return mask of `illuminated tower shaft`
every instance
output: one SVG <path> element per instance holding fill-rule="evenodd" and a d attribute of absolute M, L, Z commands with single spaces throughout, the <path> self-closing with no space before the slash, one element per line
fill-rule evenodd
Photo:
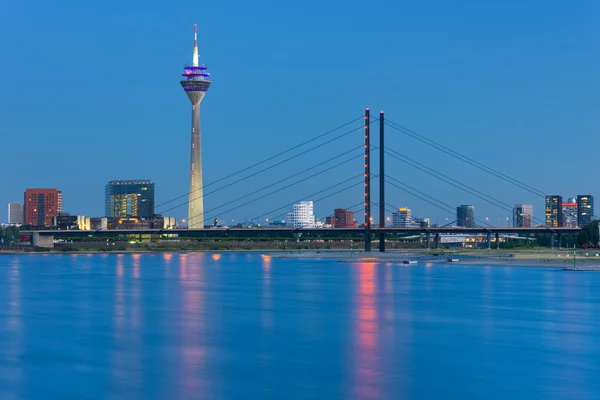
<path fill-rule="evenodd" d="M 194 45 L 193 66 L 185 66 L 183 75 L 187 79 L 180 82 L 191 102 L 192 106 L 191 152 L 190 163 L 190 184 L 188 210 L 188 229 L 200 229 L 204 228 L 203 186 L 202 171 L 201 136 L 200 123 L 200 104 L 212 81 L 206 80 L 210 75 L 207 71 L 207 67 L 198 65 L 197 30 L 196 25 L 194 25 Z"/>

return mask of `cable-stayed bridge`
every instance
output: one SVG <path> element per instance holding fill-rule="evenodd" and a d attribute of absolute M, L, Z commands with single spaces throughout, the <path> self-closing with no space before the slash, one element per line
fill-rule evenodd
<path fill-rule="evenodd" d="M 454 188 L 512 215 L 513 207 L 491 195 L 402 153 L 398 150 L 385 145 L 385 132 L 390 130 L 395 134 L 400 134 L 426 145 L 439 152 L 457 159 L 469 167 L 484 172 L 492 178 L 515 187 L 537 197 L 546 197 L 545 192 L 432 140 L 386 118 L 383 112 L 373 119 L 368 108 L 364 114 L 296 145 L 276 153 L 203 186 L 196 198 L 189 192 L 174 197 L 156 206 L 156 213 L 164 215 L 186 206 L 197 198 L 207 198 L 255 178 L 261 179 L 262 185 L 243 194 L 236 193 L 212 208 L 204 210 L 202 217 L 204 221 L 223 220 L 229 215 L 252 205 L 274 203 L 270 200 L 280 196 L 288 189 L 317 180 L 327 173 L 335 170 L 339 180 L 333 182 L 326 180 L 324 189 L 313 191 L 251 217 L 249 221 L 273 221 L 285 216 L 294 204 L 307 199 L 317 203 L 334 198 L 340 206 L 347 198 L 360 194 L 365 200 L 343 207 L 353 212 L 362 211 L 363 217 L 359 219 L 359 227 L 343 230 L 332 228 L 298 228 L 264 227 L 256 229 L 222 228 L 177 230 L 145 229 L 130 230 L 118 229 L 104 229 L 92 231 L 65 231 L 47 230 L 22 232 L 39 238 L 89 236 L 106 237 L 112 235 L 143 234 L 176 234 L 181 237 L 200 237 L 236 235 L 247 235 L 251 237 L 256 232 L 325 237 L 344 232 L 364 235 L 365 251 L 371 251 L 371 240 L 377 237 L 380 251 L 385 251 L 385 235 L 393 233 L 421 234 L 426 236 L 428 247 L 431 242 L 439 243 L 439 234 L 487 234 L 488 244 L 492 242 L 492 235 L 498 245 L 498 235 L 510 233 L 529 234 L 545 233 L 559 238 L 563 234 L 580 232 L 580 228 L 548 227 L 522 228 L 510 227 L 494 227 L 487 221 L 474 218 L 473 227 L 465 228 L 442 227 L 430 228 L 390 228 L 385 226 L 385 212 L 396 212 L 397 208 L 385 201 L 386 188 L 392 188 L 433 206 L 451 215 L 455 215 L 456 207 L 400 180 L 402 175 L 395 170 L 386 173 L 386 158 L 392 159 L 426 174 Z M 317 150 L 328 148 L 344 150 L 319 160 L 309 160 L 298 172 L 286 173 L 286 167 L 293 161 L 311 159 Z M 284 171 L 285 176 L 268 182 L 261 178 L 268 172 L 273 172 Z M 371 207 L 379 208 L 378 223 L 374 226 Z M 545 225 L 545 221 L 533 217 L 532 224 Z M 372 181 L 378 184 L 378 193 L 372 193 Z M 361 174 L 356 174 L 356 167 L 360 159 Z M 364 138 L 358 140 L 357 135 L 364 131 Z M 378 134 L 372 134 L 373 128 L 378 126 Z"/>

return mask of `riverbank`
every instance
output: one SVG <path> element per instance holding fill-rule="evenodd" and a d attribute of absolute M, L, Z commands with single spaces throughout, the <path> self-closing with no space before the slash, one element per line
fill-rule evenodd
<path fill-rule="evenodd" d="M 326 249 L 231 249 L 173 249 L 137 248 L 133 249 L 106 251 L 88 249 L 84 250 L 70 251 L 54 249 L 40 252 L 30 252 L 1 250 L 0 254 L 37 254 L 54 255 L 61 254 L 65 255 L 152 254 L 175 253 L 206 253 L 211 254 L 224 253 L 252 253 L 267 254 L 273 258 L 310 259 L 334 259 L 339 262 L 353 263 L 357 262 L 366 263 L 387 263 L 407 265 L 444 264 L 515 267 L 568 268 L 573 268 L 573 251 L 565 251 L 541 249 L 514 250 L 435 250 L 419 249 L 393 250 L 383 253 L 376 251 L 367 254 L 364 250 Z M 580 250 L 576 257 L 576 266 L 590 270 L 600 269 L 600 257 L 598 253 Z"/>

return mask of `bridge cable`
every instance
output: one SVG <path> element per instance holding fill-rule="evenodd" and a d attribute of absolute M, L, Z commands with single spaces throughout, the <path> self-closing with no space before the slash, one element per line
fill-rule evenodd
<path fill-rule="evenodd" d="M 288 185 L 270 192 L 259 197 L 253 199 L 242 204 L 229 209 L 228 210 L 219 212 L 220 215 L 234 211 L 242 207 L 250 204 L 256 201 L 261 200 L 279 192 L 283 190 L 291 187 L 308 180 L 314 177 L 334 169 L 338 167 L 356 159 L 364 155 L 360 154 L 344 161 L 324 170 L 320 171 L 316 173 L 303 178 Z M 209 210 L 203 213 L 204 214 L 214 211 L 232 202 L 229 202 Z M 234 201 L 250 196 L 248 195 L 242 196 Z M 213 216 L 207 220 L 210 220 L 216 218 L 218 219 L 218 216 Z M 199 215 L 192 217 L 194 218 L 199 216 Z M 260 190 L 259 191 L 263 190 L 264 188 Z"/>
<path fill-rule="evenodd" d="M 260 197 L 247 202 L 225 211 L 218 213 L 221 215 L 230 212 L 264 198 L 307 180 L 313 177 L 332 170 L 357 158 L 362 158 L 364 154 L 362 153 L 349 159 L 347 159 L 334 165 L 319 172 L 304 178 L 284 187 L 271 192 Z M 302 172 L 280 180 L 280 182 L 284 181 L 294 176 L 298 175 L 332 160 L 364 146 L 362 145 L 354 149 L 348 151 L 315 166 L 303 171 Z M 207 211 L 203 212 L 203 214 L 214 211 L 222 207 L 222 205 Z M 258 190 L 261 191 L 274 185 L 275 184 L 271 184 Z M 256 191 L 235 200 L 235 201 L 248 196 L 256 192 Z M 209 220 L 216 218 L 218 219 L 218 215 L 204 220 Z M 374 148 L 370 151 L 373 152 L 379 148 Z M 191 218 L 200 216 L 199 214 Z M 359 175 L 364 177 L 364 174 Z"/>
<path fill-rule="evenodd" d="M 449 155 L 475 167 L 487 173 L 495 176 L 505 181 L 541 197 L 548 195 L 544 192 L 523 182 L 509 176 L 499 171 L 460 153 L 423 136 L 386 118 L 385 124 L 400 132 Z"/>
<path fill-rule="evenodd" d="M 348 135 L 360 129 L 365 129 L 361 126 L 349 131 L 348 131 L 336 137 L 311 148 L 288 158 L 284 160 L 265 168 L 232 182 L 226 185 L 216 189 L 208 193 L 204 193 L 201 195 L 193 199 L 192 201 L 200 199 L 217 192 L 232 186 L 236 184 L 258 175 L 266 171 L 274 168 L 303 155 L 311 152 L 316 149 Z M 167 212 L 185 205 L 189 204 L 190 200 L 188 200 L 176 206 L 170 208 L 166 210 L 161 211 L 161 213 Z M 223 180 L 223 179 L 213 182 L 213 184 Z M 205 185 L 200 189 L 203 189 L 209 185 Z M 178 197 L 180 198 L 186 195 Z"/>
<path fill-rule="evenodd" d="M 364 177 L 364 174 L 361 174 L 340 182 L 327 188 L 304 197 L 301 199 L 287 204 L 281 207 L 272 210 L 250 219 L 250 221 L 254 220 L 258 220 L 284 208 L 287 208 L 299 202 L 303 199 L 312 197 L 318 195 L 327 191 L 333 188 L 341 185 L 359 177 Z M 340 193 L 344 191 L 364 183 L 363 178 L 361 180 L 334 192 L 330 194 L 313 201 L 315 203 Z M 289 212 L 287 211 L 283 213 L 271 218 L 272 219 L 276 219 L 287 214 Z"/>
<path fill-rule="evenodd" d="M 431 168 L 400 153 L 390 149 L 385 152 L 390 156 L 398 160 L 447 183 L 454 187 L 473 195 L 487 202 L 512 214 L 514 211 L 510 205 L 494 198 L 472 187 Z M 536 220 L 540 223 L 544 223 L 543 221 L 532 216 L 532 220 Z"/>
<path fill-rule="evenodd" d="M 206 188 L 242 173 L 279 157 L 312 142 L 324 137 L 345 127 L 364 118 L 365 117 L 361 116 L 337 127 L 314 137 L 306 141 L 285 150 L 237 171 L 203 186 L 202 189 Z M 162 203 L 155 207 L 158 208 L 189 195 L 190 191 L 184 194 Z M 356 128 L 356 130 L 363 128 L 363 126 Z M 346 136 L 344 135 L 340 136 L 341 137 Z"/>
<path fill-rule="evenodd" d="M 409 185 L 389 176 L 388 175 L 386 182 L 397 188 L 406 192 L 441 209 L 452 214 L 456 213 L 455 212 L 455 208 L 452 206 L 422 192 Z M 413 191 L 421 194 L 422 196 L 417 195 L 406 189 L 401 187 L 390 181 L 387 180 L 389 179 L 396 182 L 401 185 L 408 187 L 409 189 Z M 489 227 L 492 227 L 489 224 L 477 218 L 474 218 L 475 220 L 480 222 Z M 445 208 L 427 199 L 427 198 L 431 199 L 444 206 Z"/>

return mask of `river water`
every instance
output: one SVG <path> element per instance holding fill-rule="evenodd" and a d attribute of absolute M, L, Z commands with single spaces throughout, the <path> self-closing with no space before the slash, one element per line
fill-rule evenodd
<path fill-rule="evenodd" d="M 107 399 L 443 399 L 487 398 L 568 399 L 600 398 L 600 274 L 539 268 L 498 267 L 424 264 L 409 267 L 396 264 L 341 263 L 331 259 L 298 259 L 246 253 L 214 254 L 7 255 L 0 257 L 0 399 L 40 398 Z"/>

